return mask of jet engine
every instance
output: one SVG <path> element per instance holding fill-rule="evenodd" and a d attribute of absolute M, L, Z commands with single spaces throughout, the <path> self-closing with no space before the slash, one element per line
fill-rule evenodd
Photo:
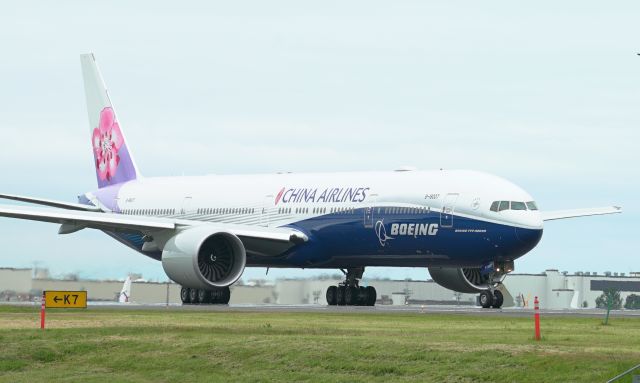
<path fill-rule="evenodd" d="M 429 272 L 433 280 L 440 285 L 448 289 L 463 293 L 477 293 L 489 289 L 490 283 L 490 278 L 489 274 L 482 274 L 480 268 L 451 268 L 429 267 Z"/>
<path fill-rule="evenodd" d="M 227 287 L 239 279 L 244 270 L 246 262 L 246 253 L 244 245 L 236 235 L 223 231 L 216 231 L 209 227 L 202 226 L 187 229 L 175 235 L 166 242 L 162 254 L 162 264 L 166 274 L 174 281 L 185 287 L 203 289 L 210 289 L 214 287 Z"/>

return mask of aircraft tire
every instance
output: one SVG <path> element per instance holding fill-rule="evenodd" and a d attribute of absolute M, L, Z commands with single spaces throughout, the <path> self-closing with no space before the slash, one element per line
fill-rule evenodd
<path fill-rule="evenodd" d="M 492 306 L 494 299 L 493 295 L 490 290 L 485 290 L 480 293 L 479 297 L 480 305 L 484 308 L 489 308 Z"/>
<path fill-rule="evenodd" d="M 221 304 L 225 304 L 225 305 L 229 303 L 231 295 L 230 289 L 231 288 L 227 286 L 222 289 L 222 295 L 219 303 Z"/>
<path fill-rule="evenodd" d="M 193 304 L 198 304 L 198 289 L 189 288 L 189 301 Z"/>
<path fill-rule="evenodd" d="M 366 293 L 367 300 L 366 305 L 369 306 L 374 306 L 377 299 L 377 294 L 376 289 L 372 286 L 368 286 L 366 287 L 367 295 Z"/>
<path fill-rule="evenodd" d="M 366 287 L 362 286 L 360 286 L 357 291 L 358 291 L 357 297 L 358 297 L 357 301 L 357 305 L 364 306 L 368 305 L 368 295 Z"/>
<path fill-rule="evenodd" d="M 197 302 L 200 304 L 206 304 L 211 302 L 211 294 L 208 290 L 198 289 L 197 292 Z"/>
<path fill-rule="evenodd" d="M 494 293 L 494 297 L 492 305 L 492 307 L 497 309 L 501 308 L 502 305 L 504 301 L 504 297 L 501 291 L 497 290 L 495 290 Z"/>
<path fill-rule="evenodd" d="M 181 288 L 180 297 L 183 304 L 191 304 L 189 288 L 183 287 Z"/>
<path fill-rule="evenodd" d="M 345 286 L 338 286 L 337 289 L 336 300 L 336 304 L 341 306 L 345 305 L 345 290 L 346 290 Z"/>
<path fill-rule="evenodd" d="M 353 287 L 346 287 L 345 290 L 344 299 L 345 305 L 352 306 L 352 305 L 356 305 L 358 301 L 358 292 L 357 288 Z"/>
<path fill-rule="evenodd" d="M 336 301 L 337 295 L 337 286 L 329 286 L 326 292 L 326 296 L 327 304 L 330 305 L 336 305 L 337 303 L 337 299 Z"/>

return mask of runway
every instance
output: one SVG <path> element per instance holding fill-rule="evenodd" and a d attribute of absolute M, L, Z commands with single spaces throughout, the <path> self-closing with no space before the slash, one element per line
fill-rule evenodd
<path fill-rule="evenodd" d="M 169 310 L 174 312 L 179 311 L 224 312 L 290 312 L 337 313 L 389 314 L 393 315 L 412 314 L 444 314 L 504 316 L 511 317 L 524 317 L 533 316 L 534 310 L 530 308 L 518 308 L 486 309 L 476 306 L 434 305 L 414 305 L 396 306 L 392 305 L 360 306 L 330 306 L 313 304 L 295 305 L 261 304 L 198 305 L 167 304 L 163 303 L 154 304 L 128 303 L 89 301 L 87 309 L 92 310 L 120 309 L 125 310 Z M 606 309 L 540 309 L 540 315 L 547 316 L 599 317 L 606 314 Z M 611 310 L 610 317 L 621 317 L 640 318 L 640 310 Z M 39 302 L 0 302 L 0 305 L 33 306 L 41 307 Z"/>
<path fill-rule="evenodd" d="M 227 312 L 231 311 L 242 312 L 283 312 L 345 313 L 410 314 L 448 314 L 471 315 L 488 315 L 518 317 L 533 316 L 534 310 L 530 308 L 518 308 L 486 309 L 476 306 L 436 305 L 415 305 L 395 306 L 391 305 L 363 306 L 329 306 L 313 304 L 299 305 L 251 304 L 210 305 L 150 304 L 103 302 L 88 302 L 88 309 L 110 309 L 153 310 L 164 309 L 174 311 L 180 311 Z M 539 314 L 550 316 L 573 316 L 598 317 L 606 314 L 606 310 L 600 309 L 541 309 Z M 625 317 L 640 318 L 640 310 L 612 310 L 609 315 L 617 317 Z"/>

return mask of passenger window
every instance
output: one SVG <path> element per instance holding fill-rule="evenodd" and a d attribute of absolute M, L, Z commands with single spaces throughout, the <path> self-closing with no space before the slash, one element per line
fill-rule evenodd
<path fill-rule="evenodd" d="M 509 208 L 509 201 L 500 201 L 499 207 L 499 211 L 508 210 Z"/>
<path fill-rule="evenodd" d="M 524 202 L 511 201 L 511 209 L 514 210 L 526 210 L 526 206 Z"/>
<path fill-rule="evenodd" d="M 499 201 L 494 201 L 491 206 L 490 209 L 492 211 L 497 212 L 498 210 Z"/>

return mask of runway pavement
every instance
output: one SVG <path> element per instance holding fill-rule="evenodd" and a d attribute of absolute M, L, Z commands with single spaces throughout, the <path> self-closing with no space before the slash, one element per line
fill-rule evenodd
<path fill-rule="evenodd" d="M 532 308 L 523 308 L 511 307 L 499 309 L 486 309 L 476 306 L 432 305 L 408 305 L 404 306 L 378 305 L 372 307 L 366 306 L 329 306 L 313 304 L 300 305 L 252 304 L 208 305 L 183 305 L 175 304 L 167 306 L 166 304 L 139 304 L 133 303 L 104 305 L 97 302 L 93 304 L 89 302 L 89 308 L 112 307 L 138 309 L 154 309 L 163 308 L 171 310 L 208 311 L 235 311 L 258 312 L 289 312 L 364 313 L 407 314 L 445 314 L 478 315 L 521 316 L 532 316 L 534 312 Z M 575 309 L 559 310 L 541 309 L 540 315 L 591 316 L 602 316 L 607 311 L 599 309 Z M 631 317 L 640 318 L 640 310 L 612 310 L 610 315 L 620 317 Z"/>
<path fill-rule="evenodd" d="M 137 310 L 157 310 L 162 309 L 174 311 L 198 311 L 223 312 L 227 311 L 244 312 L 296 312 L 357 313 L 408 314 L 444 314 L 479 315 L 512 316 L 517 317 L 534 315 L 533 309 L 527 308 L 518 308 L 486 309 L 476 306 L 432 305 L 407 305 L 403 306 L 383 305 L 377 305 L 372 307 L 364 306 L 329 306 L 313 304 L 299 305 L 255 304 L 205 305 L 157 304 L 122 303 L 112 302 L 90 302 L 87 308 L 91 310 L 110 309 Z M 544 316 L 573 316 L 596 317 L 603 316 L 607 311 L 600 309 L 564 309 L 560 310 L 548 309 L 541 309 L 540 314 Z M 630 317 L 640 319 L 640 310 L 612 310 L 610 315 L 616 317 Z M 40 302 L 0 302 L 3 305 L 18 305 L 23 306 L 27 305 L 40 306 Z"/>

